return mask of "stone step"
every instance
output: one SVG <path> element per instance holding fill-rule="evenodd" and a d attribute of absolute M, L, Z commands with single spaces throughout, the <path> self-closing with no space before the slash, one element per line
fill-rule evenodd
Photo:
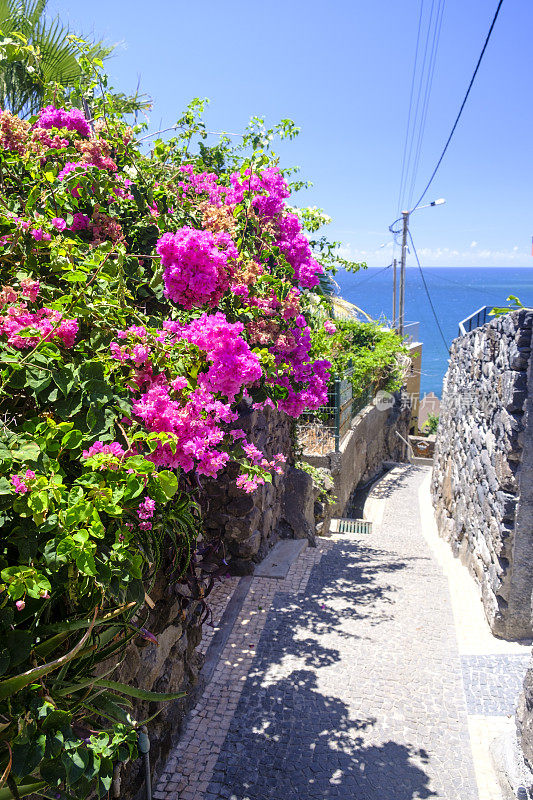
<path fill-rule="evenodd" d="M 254 573 L 254 577 L 261 577 L 283 579 L 287 576 L 290 567 L 308 545 L 307 539 L 298 539 L 296 540 L 282 540 L 277 543 L 265 558 L 256 567 Z"/>

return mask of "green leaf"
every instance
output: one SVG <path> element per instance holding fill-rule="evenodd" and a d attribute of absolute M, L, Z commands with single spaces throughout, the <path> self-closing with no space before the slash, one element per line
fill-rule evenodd
<path fill-rule="evenodd" d="M 53 380 L 66 398 L 68 396 L 77 381 L 77 374 L 73 365 L 66 365 L 57 372 L 53 373 Z"/>
<path fill-rule="evenodd" d="M 80 445 L 86 435 L 77 429 L 73 429 L 64 435 L 61 441 L 61 446 L 66 449 L 75 449 Z"/>
<path fill-rule="evenodd" d="M 123 694 L 143 700 L 157 702 L 163 702 L 178 699 L 186 696 L 186 692 L 168 693 L 159 693 L 145 690 L 135 687 L 117 682 L 98 679 L 94 683 L 95 686 L 111 689 L 119 693 Z"/>
<path fill-rule="evenodd" d="M 31 794 L 38 793 L 47 786 L 47 781 L 36 781 L 31 783 L 19 784 L 17 786 L 17 793 L 20 798 L 25 797 Z M 14 800 L 14 796 L 8 787 L 4 787 L 0 789 L 0 800 Z"/>
<path fill-rule="evenodd" d="M 14 741 L 12 749 L 13 753 L 12 772 L 19 778 L 29 774 L 36 768 L 44 756 L 46 743 L 46 737 L 44 733 L 32 740 L 28 741 L 24 736 L 20 742 Z"/>
<path fill-rule="evenodd" d="M 61 755 L 61 760 L 65 768 L 68 784 L 73 785 L 80 779 L 89 763 L 89 754 L 87 750 L 81 747 L 76 749 L 64 751 Z"/>
<path fill-rule="evenodd" d="M 157 476 L 161 489 L 169 500 L 175 495 L 178 490 L 178 486 L 179 484 L 178 479 L 175 473 L 168 470 L 160 471 Z"/>
<path fill-rule="evenodd" d="M 30 632 L 21 630 L 14 629 L 6 632 L 3 637 L 3 642 L 9 651 L 11 660 L 10 667 L 16 666 L 29 658 L 33 641 L 33 637 Z"/>
<path fill-rule="evenodd" d="M 76 558 L 76 564 L 78 568 L 83 574 L 88 575 L 94 577 L 97 573 L 96 567 L 93 556 L 89 553 L 85 552 L 81 552 Z"/>
<path fill-rule="evenodd" d="M 0 477 L 0 496 L 4 495 L 8 495 L 13 493 L 13 485 L 4 477 Z"/>

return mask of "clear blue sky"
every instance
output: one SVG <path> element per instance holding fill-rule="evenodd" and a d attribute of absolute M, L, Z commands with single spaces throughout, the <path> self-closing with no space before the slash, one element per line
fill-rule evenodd
<path fill-rule="evenodd" d="M 420 4 L 420 0 L 330 0 L 274 0 L 253 3 L 243 0 L 205 0 L 201 3 L 127 0 L 50 0 L 49 11 L 57 13 L 75 29 L 119 44 L 108 68 L 115 87 L 133 91 L 138 81 L 154 102 L 151 120 L 155 127 L 171 125 L 190 99 L 198 95 L 212 99 L 207 119 L 211 128 L 240 131 L 252 114 L 263 115 L 271 122 L 290 116 L 303 129 L 299 139 L 280 150 L 285 164 L 298 164 L 315 186 L 297 197 L 297 203 L 321 206 L 333 217 L 329 238 L 342 239 L 351 258 L 366 259 L 371 267 L 389 264 L 392 249 L 378 247 L 388 240 L 388 225 L 396 216 L 403 147 Z M 445 206 L 418 211 L 412 220 L 413 235 L 424 266 L 531 266 L 533 162 L 533 4 L 528 0 L 505 0 L 466 110 L 428 199 L 446 197 Z M 447 0 L 416 187 L 421 190 L 442 148 L 459 107 L 496 8 L 496 0 Z M 425 0 L 425 20 L 433 0 Z"/>

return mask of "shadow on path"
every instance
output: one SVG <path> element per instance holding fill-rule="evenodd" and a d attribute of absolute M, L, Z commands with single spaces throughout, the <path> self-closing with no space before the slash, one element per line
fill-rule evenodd
<path fill-rule="evenodd" d="M 357 632 L 358 627 L 376 626 L 393 617 L 384 609 L 394 604 L 395 587 L 389 579 L 398 571 L 408 567 L 409 563 L 364 542 L 338 541 L 313 569 L 305 592 L 297 595 L 279 594 L 275 597 L 259 642 L 254 660 L 214 771 L 207 797 L 246 800 L 400 800 L 435 797 L 424 768 L 429 758 L 427 752 L 397 741 L 373 735 L 374 718 L 357 713 L 359 693 L 357 674 L 350 672 L 350 650 L 362 636 Z"/>

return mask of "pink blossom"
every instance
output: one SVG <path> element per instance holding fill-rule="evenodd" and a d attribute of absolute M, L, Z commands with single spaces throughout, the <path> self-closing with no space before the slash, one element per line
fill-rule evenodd
<path fill-rule="evenodd" d="M 35 281 L 29 278 L 25 278 L 21 280 L 22 295 L 27 298 L 32 302 L 35 302 L 37 298 L 40 286 L 40 281 Z"/>
<path fill-rule="evenodd" d="M 93 457 L 96 455 L 101 454 L 120 459 L 125 455 L 125 452 L 121 445 L 117 441 L 107 444 L 105 444 L 98 440 L 90 447 L 88 449 L 83 451 L 83 458 L 86 459 Z"/>
<path fill-rule="evenodd" d="M 68 110 L 55 108 L 52 104 L 42 109 L 37 120 L 36 127 L 48 129 L 53 128 L 65 129 L 77 132 L 82 136 L 87 137 L 90 135 L 90 128 L 81 110 L 74 108 Z"/>
<path fill-rule="evenodd" d="M 154 513 L 155 507 L 155 501 L 148 496 L 139 504 L 137 513 L 140 520 L 146 520 L 152 518 Z"/>
<path fill-rule="evenodd" d="M 336 326 L 330 321 L 326 320 L 323 325 L 324 329 L 328 334 L 333 335 L 337 330 Z"/>
<path fill-rule="evenodd" d="M 83 230 L 88 228 L 90 224 L 90 218 L 87 216 L 77 211 L 73 216 L 73 220 L 71 225 L 70 230 L 74 231 Z"/>
<path fill-rule="evenodd" d="M 16 601 L 15 605 L 18 611 L 22 611 L 25 607 L 25 605 L 26 605 L 24 600 L 19 600 L 17 601 Z"/>
<path fill-rule="evenodd" d="M 165 267 L 164 278 L 166 296 L 187 310 L 207 304 L 215 306 L 224 292 L 228 289 L 230 268 L 228 259 L 235 258 L 239 255 L 227 234 L 214 234 L 209 231 L 199 231 L 186 226 L 174 233 L 165 233 L 157 242 L 157 251 L 161 257 L 161 263 Z"/>

